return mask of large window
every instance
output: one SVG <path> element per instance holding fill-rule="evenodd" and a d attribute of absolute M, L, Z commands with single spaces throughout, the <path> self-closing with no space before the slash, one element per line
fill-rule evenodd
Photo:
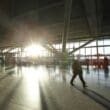
<path fill-rule="evenodd" d="M 100 56 L 98 57 L 103 58 L 105 54 L 106 55 L 109 57 L 110 57 L 110 39 L 101 39 L 103 40 L 98 40 L 98 45 L 97 47 L 96 42 L 97 41 L 94 41 L 82 48 L 78 50 L 74 53 L 75 56 L 79 55 L 83 58 L 81 59 L 88 58 L 98 58 L 96 57 L 98 53 L 99 55 Z M 69 52 L 74 50 L 74 49 L 79 47 L 87 42 L 88 41 L 82 41 L 78 42 L 68 42 L 66 46 L 67 51 Z M 43 49 L 41 50 L 40 51 L 40 52 L 38 56 L 42 57 L 46 57 L 47 56 L 51 57 L 53 56 L 54 58 L 54 54 L 48 50 L 47 49 Z M 59 51 L 62 51 L 62 43 L 57 43 L 59 44 L 53 44 L 54 48 L 55 48 Z M 98 49 L 96 48 L 98 47 Z"/>
<path fill-rule="evenodd" d="M 103 55 L 107 55 L 109 58 L 110 54 L 110 39 L 104 39 L 106 40 L 102 39 L 102 40 L 98 40 L 98 45 L 96 45 L 96 41 L 94 41 L 82 48 L 78 50 L 73 54 L 75 55 L 79 55 L 80 53 L 80 57 L 81 55 L 84 59 L 84 57 L 89 58 L 94 58 L 92 59 L 96 58 L 94 59 L 98 58 L 96 57 L 98 53 L 99 55 L 99 57 L 102 58 L 105 56 Z M 83 42 L 79 41 L 81 42 L 75 42 L 67 43 L 67 46 L 66 47 L 68 51 L 71 51 L 75 48 L 77 48 L 87 42 L 88 41 L 81 41 Z M 98 46 L 98 50 L 97 48 Z"/>
<path fill-rule="evenodd" d="M 105 47 L 104 50 L 105 50 L 105 54 L 109 54 L 110 56 L 110 47 Z"/>

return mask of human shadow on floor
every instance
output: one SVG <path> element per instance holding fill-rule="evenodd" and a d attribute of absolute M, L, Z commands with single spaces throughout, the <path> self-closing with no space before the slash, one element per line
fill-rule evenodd
<path fill-rule="evenodd" d="M 110 100 L 107 99 L 103 96 L 92 90 L 88 88 L 83 89 L 75 85 L 74 84 L 74 88 L 75 88 L 81 92 L 95 101 L 103 106 L 108 110 L 110 110 Z"/>

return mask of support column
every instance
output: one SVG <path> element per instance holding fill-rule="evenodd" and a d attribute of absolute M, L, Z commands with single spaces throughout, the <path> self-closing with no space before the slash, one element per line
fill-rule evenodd
<path fill-rule="evenodd" d="M 92 55 L 92 46 L 91 49 L 91 64 L 93 64 Z"/>
<path fill-rule="evenodd" d="M 105 52 L 104 41 L 104 37 L 103 39 L 103 54 L 105 57 Z"/>
<path fill-rule="evenodd" d="M 87 58 L 86 53 L 86 47 L 84 48 L 85 50 L 85 61 L 87 59 L 86 56 Z"/>
<path fill-rule="evenodd" d="M 64 17 L 64 30 L 62 38 L 62 52 L 66 52 L 66 44 L 69 31 L 70 18 L 71 14 L 72 0 L 65 0 L 65 4 Z"/>
<path fill-rule="evenodd" d="M 96 40 L 96 45 L 97 55 L 97 59 L 98 69 L 99 67 L 99 55 L 98 44 L 98 40 Z"/>

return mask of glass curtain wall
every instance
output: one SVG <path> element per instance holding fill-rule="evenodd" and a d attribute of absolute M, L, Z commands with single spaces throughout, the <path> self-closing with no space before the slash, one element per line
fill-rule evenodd
<path fill-rule="evenodd" d="M 101 39 L 103 40 L 98 40 L 98 53 L 97 52 L 97 48 L 96 41 L 94 41 L 84 47 L 80 49 L 74 53 L 74 56 L 80 55 L 81 59 L 87 59 L 92 60 L 93 59 L 97 59 L 97 54 L 99 55 L 99 59 L 103 59 L 105 55 L 106 56 L 110 59 L 110 39 Z M 77 48 L 85 43 L 87 41 L 82 41 L 78 42 L 71 42 L 67 43 L 66 48 L 69 53 L 71 51 L 75 48 Z M 58 51 L 62 50 L 62 48 L 61 44 L 55 44 L 54 46 Z"/>
<path fill-rule="evenodd" d="M 94 41 L 84 47 L 78 50 L 74 53 L 74 56 L 80 55 L 81 57 L 81 59 L 87 59 L 85 58 L 90 59 L 96 59 L 97 57 L 97 50 L 96 41 Z M 110 39 L 101 39 L 103 40 L 98 40 L 98 50 L 99 58 L 101 58 L 101 60 L 104 56 L 108 56 L 106 57 L 110 58 Z M 69 52 L 76 48 L 77 48 L 85 43 L 87 41 L 81 41 L 79 42 L 68 42 L 66 46 L 67 52 Z M 54 54 L 48 50 L 44 48 L 41 50 L 40 51 L 40 55 L 39 53 L 38 57 L 54 57 Z M 53 44 L 53 47 L 57 49 L 57 50 L 61 52 L 62 50 L 62 44 L 60 43 L 58 44 Z M 15 51 L 19 51 L 16 49 L 14 50 L 12 50 L 11 53 L 13 53 Z M 26 56 L 26 55 L 25 51 L 23 54 L 22 52 L 22 56 Z"/>

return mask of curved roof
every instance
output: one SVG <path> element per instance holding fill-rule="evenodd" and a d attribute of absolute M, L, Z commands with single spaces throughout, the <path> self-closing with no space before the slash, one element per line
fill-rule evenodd
<path fill-rule="evenodd" d="M 38 41 L 38 40 L 43 41 L 49 40 L 55 42 L 61 42 L 64 31 L 64 21 L 65 21 L 64 17 L 68 12 L 65 11 L 65 6 L 67 5 L 64 0 L 1 0 L 0 3 L 0 45 L 14 44 L 19 43 L 17 44 L 21 44 L 21 42 Z M 70 6 L 71 10 L 70 23 L 69 28 L 68 41 L 87 39 L 93 38 L 102 37 L 106 38 L 107 35 L 107 38 L 110 34 L 110 5 L 109 7 L 110 1 L 108 0 L 72 0 L 72 5 Z"/>

